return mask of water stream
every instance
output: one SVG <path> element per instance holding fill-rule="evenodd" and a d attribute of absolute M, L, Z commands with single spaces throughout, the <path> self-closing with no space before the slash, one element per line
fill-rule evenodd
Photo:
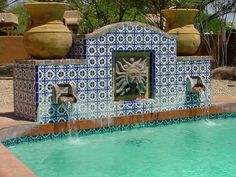
<path fill-rule="evenodd" d="M 204 108 L 202 108 L 206 110 L 206 118 L 204 119 L 207 125 L 211 126 L 215 126 L 217 124 L 213 122 L 210 120 L 210 105 L 208 101 L 207 95 L 205 91 L 201 92 L 200 93 L 200 99 L 202 100 Z"/>
<path fill-rule="evenodd" d="M 141 113 L 141 120 L 142 118 L 141 126 L 144 127 L 145 126 L 144 113 L 144 107 Z M 139 91 L 139 100 L 142 100 L 142 95 Z"/>
<path fill-rule="evenodd" d="M 72 137 L 73 133 L 73 131 L 75 131 L 77 129 L 76 124 L 73 118 L 72 119 L 72 114 L 73 106 L 71 102 L 69 101 L 65 101 L 64 103 L 66 110 L 68 118 L 68 119 L 67 123 L 69 136 Z"/>

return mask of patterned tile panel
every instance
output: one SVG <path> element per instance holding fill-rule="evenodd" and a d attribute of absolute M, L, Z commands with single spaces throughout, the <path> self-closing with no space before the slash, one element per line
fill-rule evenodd
<path fill-rule="evenodd" d="M 73 41 L 73 46 L 67 57 L 72 58 L 85 58 L 85 64 L 36 64 L 29 67 L 27 71 L 25 64 L 16 64 L 15 69 L 17 71 L 15 75 L 15 112 L 24 116 L 45 123 L 63 121 L 70 119 L 89 119 L 107 117 L 163 111 L 205 106 L 210 104 L 210 61 L 206 58 L 200 60 L 190 56 L 187 60 L 176 60 L 176 40 L 155 28 L 144 24 L 125 22 L 111 27 L 105 27 L 99 30 L 101 33 L 97 32 L 87 35 L 83 38 L 79 37 Z M 150 91 L 151 95 L 150 99 L 135 100 L 126 102 L 121 101 L 117 102 L 113 101 L 113 88 L 112 83 L 113 72 L 112 68 L 113 62 L 113 52 L 142 52 L 145 51 L 151 53 Z M 72 83 L 76 86 L 78 98 L 78 102 L 72 105 L 72 110 L 68 111 L 67 105 L 57 105 L 52 102 L 52 85 L 62 83 Z M 205 94 L 190 94 L 186 92 L 186 80 L 188 76 L 203 76 L 207 89 Z M 26 78 L 23 74 L 28 73 Z"/>
<path fill-rule="evenodd" d="M 34 65 L 28 64 L 14 64 L 14 110 L 16 115 L 27 119 L 36 121 L 37 120 L 36 107 L 35 83 L 35 70 Z"/>

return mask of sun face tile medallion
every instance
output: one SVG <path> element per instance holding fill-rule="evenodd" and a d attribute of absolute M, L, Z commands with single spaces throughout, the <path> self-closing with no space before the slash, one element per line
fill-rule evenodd
<path fill-rule="evenodd" d="M 150 52 L 137 52 L 133 51 L 135 52 L 114 52 L 113 55 L 113 97 L 114 101 L 126 100 L 145 99 L 149 98 L 150 94 L 149 90 L 150 70 L 150 63 L 151 57 Z"/>

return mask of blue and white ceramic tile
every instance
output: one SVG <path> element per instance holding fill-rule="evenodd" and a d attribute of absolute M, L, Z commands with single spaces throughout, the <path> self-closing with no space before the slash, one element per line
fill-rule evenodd
<path fill-rule="evenodd" d="M 210 103 L 210 64 L 209 60 L 194 60 L 189 57 L 189 60 L 176 61 L 176 40 L 163 32 L 150 26 L 138 23 L 125 22 L 121 24 L 110 26 L 110 28 L 104 27 L 104 31 L 100 28 L 101 34 L 89 35 L 83 39 L 73 39 L 73 45 L 67 57 L 70 58 L 85 58 L 85 64 L 53 64 L 39 64 L 35 65 L 15 64 L 15 89 L 15 112 L 19 115 L 40 121 L 42 123 L 65 121 L 69 119 L 89 119 L 103 117 L 110 117 L 153 112 L 164 111 L 204 106 Z M 151 80 L 150 89 L 151 95 L 149 100 L 136 100 L 128 102 L 113 102 L 112 73 L 112 64 L 113 52 L 151 52 L 151 60 L 150 75 Z M 73 105 L 73 111 L 68 112 L 64 105 L 55 105 L 52 101 L 52 88 L 53 84 L 68 83 L 70 82 L 76 86 L 78 97 L 78 102 Z M 201 98 L 205 95 L 196 95 L 186 93 L 186 79 L 187 75 L 194 76 L 203 76 L 207 89 L 205 93 L 206 99 Z"/>

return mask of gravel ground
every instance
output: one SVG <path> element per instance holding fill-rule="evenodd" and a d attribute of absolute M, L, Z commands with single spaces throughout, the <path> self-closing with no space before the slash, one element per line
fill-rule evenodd
<path fill-rule="evenodd" d="M 217 95 L 230 96 L 236 96 L 236 81 L 222 80 L 212 80 L 214 79 L 211 80 L 212 94 L 213 96 Z"/>
<path fill-rule="evenodd" d="M 212 95 L 217 95 L 232 96 L 236 96 L 236 81 L 220 80 L 212 80 L 211 84 L 212 88 Z M 0 80 L 0 107 L 7 106 L 12 106 L 13 108 L 13 81 L 11 80 Z"/>
<path fill-rule="evenodd" d="M 9 107 L 13 107 L 13 81 L 11 80 L 0 80 L 0 107 L 6 106 Z"/>

